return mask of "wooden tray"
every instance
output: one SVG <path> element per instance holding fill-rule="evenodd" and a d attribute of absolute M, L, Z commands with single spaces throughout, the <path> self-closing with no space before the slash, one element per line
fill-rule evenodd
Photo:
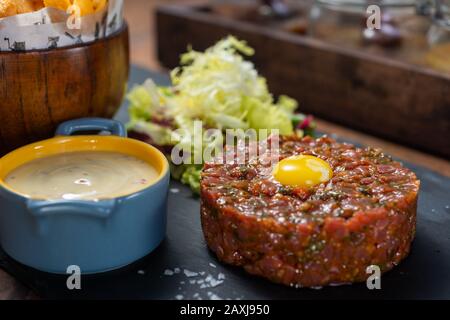
<path fill-rule="evenodd" d="M 232 34 L 247 41 L 255 50 L 256 54 L 253 59 L 260 73 L 268 79 L 270 90 L 276 94 L 287 94 L 299 100 L 301 111 L 314 114 L 319 117 L 397 142 L 450 158 L 450 74 L 439 72 L 422 65 L 408 63 L 382 54 L 338 46 L 305 36 L 294 34 L 273 26 L 233 19 L 226 15 L 219 15 L 206 6 L 177 4 L 159 6 L 157 10 L 157 29 L 158 57 L 165 67 L 173 68 L 179 64 L 179 55 L 185 51 L 189 43 L 196 49 L 203 50 L 227 35 Z"/>
<path fill-rule="evenodd" d="M 450 185 L 450 179 L 418 166 L 404 164 L 414 171 L 422 182 L 418 206 L 417 234 L 409 257 L 393 270 L 382 276 L 381 283 L 381 290 L 368 290 L 365 283 L 335 287 L 326 287 L 320 290 L 306 289 L 297 289 L 271 283 L 267 280 L 249 275 L 241 269 L 221 264 L 207 248 L 201 229 L 199 199 L 193 196 L 189 188 L 177 182 L 172 181 L 169 195 L 168 218 L 168 233 L 165 241 L 155 252 L 137 263 L 120 270 L 99 275 L 83 276 L 81 282 L 82 290 L 69 291 L 66 286 L 67 277 L 42 273 L 21 265 L 9 258 L 0 250 L 0 266 L 33 290 L 42 298 L 61 299 L 81 298 L 86 299 L 210 299 L 214 297 L 225 299 L 412 299 L 450 299 L 450 218 L 450 201 L 447 196 Z M 160 84 L 169 82 L 167 77 L 136 68 L 132 68 L 130 87 L 150 77 Z M 215 287 L 203 288 L 197 281 L 207 278 L 209 274 L 217 281 L 222 273 L 226 279 Z M 127 106 L 123 105 L 116 117 L 122 121 L 127 121 Z M 180 274 L 164 275 L 167 270 L 173 271 L 180 267 Z M 195 276 L 184 274 L 185 269 L 199 274 Z"/>

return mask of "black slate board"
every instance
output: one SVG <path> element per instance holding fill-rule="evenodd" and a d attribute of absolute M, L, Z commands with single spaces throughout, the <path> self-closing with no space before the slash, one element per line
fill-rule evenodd
<path fill-rule="evenodd" d="M 194 299 L 198 298 L 249 299 L 342 299 L 350 298 L 363 299 L 450 299 L 450 179 L 418 166 L 404 163 L 419 176 L 421 183 L 418 211 L 417 233 L 410 256 L 395 269 L 382 276 L 381 290 L 367 290 L 365 283 L 336 287 L 327 287 L 320 290 L 312 289 L 298 289 L 286 287 L 247 274 L 241 269 L 220 264 L 207 248 L 202 235 L 199 217 L 199 200 L 193 196 L 188 188 L 176 182 L 172 182 L 168 210 L 168 234 L 166 239 L 158 249 L 147 257 L 136 263 L 121 270 L 99 275 L 82 276 L 82 290 L 69 291 L 66 287 L 66 277 L 51 275 L 32 270 L 13 261 L 0 250 L 0 266 L 35 291 L 40 297 L 56 299 L 67 298 L 100 299 Z M 130 84 L 141 83 L 149 76 L 159 83 L 168 83 L 167 77 L 137 68 L 132 68 Z M 205 279 L 210 273 L 217 281 L 221 272 L 225 277 L 223 283 L 211 288 L 200 288 L 201 284 L 193 284 L 189 281 Z M 126 104 L 117 115 L 118 120 L 127 121 Z M 183 273 L 184 269 L 194 272 L 205 272 L 197 277 L 188 277 Z M 163 272 L 180 268 L 182 272 L 169 276 Z"/>

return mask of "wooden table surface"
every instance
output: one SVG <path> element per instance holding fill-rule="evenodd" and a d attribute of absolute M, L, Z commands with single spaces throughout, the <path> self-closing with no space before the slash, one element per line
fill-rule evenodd
<path fill-rule="evenodd" d="M 155 70 L 165 71 L 157 62 L 154 42 L 155 37 L 154 35 L 155 31 L 152 11 L 158 3 L 178 2 L 181 0 L 125 0 L 125 15 L 130 27 L 131 45 L 131 59 L 132 63 Z M 388 153 L 400 159 L 404 159 L 410 162 L 427 167 L 442 174 L 450 177 L 450 162 L 444 159 L 421 152 L 352 130 L 339 126 L 323 120 L 317 119 L 318 129 L 323 132 L 336 134 L 343 138 L 363 144 L 382 148 Z M 1 270 L 0 271 L 0 300 L 5 299 L 38 299 L 35 295 Z M 192 2 L 192 0 L 186 0 Z"/>

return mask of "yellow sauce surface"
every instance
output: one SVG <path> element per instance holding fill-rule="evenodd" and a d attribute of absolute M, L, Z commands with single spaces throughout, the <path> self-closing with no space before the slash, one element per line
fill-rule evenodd
<path fill-rule="evenodd" d="M 139 191 L 154 183 L 159 174 L 155 168 L 148 163 L 133 156 L 115 152 L 92 151 L 94 152 L 71 152 L 34 160 L 18 167 L 7 175 L 5 179 L 6 184 L 18 193 L 31 198 L 54 200 L 58 199 L 75 200 L 95 200 L 108 199 L 128 195 Z"/>

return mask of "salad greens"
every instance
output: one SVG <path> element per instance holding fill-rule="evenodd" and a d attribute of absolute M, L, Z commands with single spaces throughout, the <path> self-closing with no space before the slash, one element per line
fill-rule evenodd
<path fill-rule="evenodd" d="M 270 93 L 265 79 L 258 74 L 253 64 L 245 60 L 243 56 L 250 56 L 255 53 L 245 42 L 229 36 L 203 52 L 198 52 L 190 48 L 181 57 L 181 66 L 174 69 L 171 73 L 172 86 L 158 86 L 150 79 L 143 84 L 133 88 L 127 97 L 130 103 L 130 122 L 127 129 L 146 136 L 151 143 L 164 148 L 187 144 L 188 151 L 193 149 L 191 140 L 183 141 L 183 136 L 177 136 L 176 131 L 181 130 L 193 134 L 200 129 L 193 122 L 197 120 L 202 121 L 204 128 L 233 129 L 278 129 L 282 135 L 298 134 L 302 136 L 305 132 L 311 135 L 315 126 L 310 117 L 294 113 L 298 106 L 296 101 L 286 96 L 280 96 L 276 102 Z M 190 186 L 195 192 L 199 191 L 201 165 L 183 164 L 172 168 L 172 176 Z"/>

